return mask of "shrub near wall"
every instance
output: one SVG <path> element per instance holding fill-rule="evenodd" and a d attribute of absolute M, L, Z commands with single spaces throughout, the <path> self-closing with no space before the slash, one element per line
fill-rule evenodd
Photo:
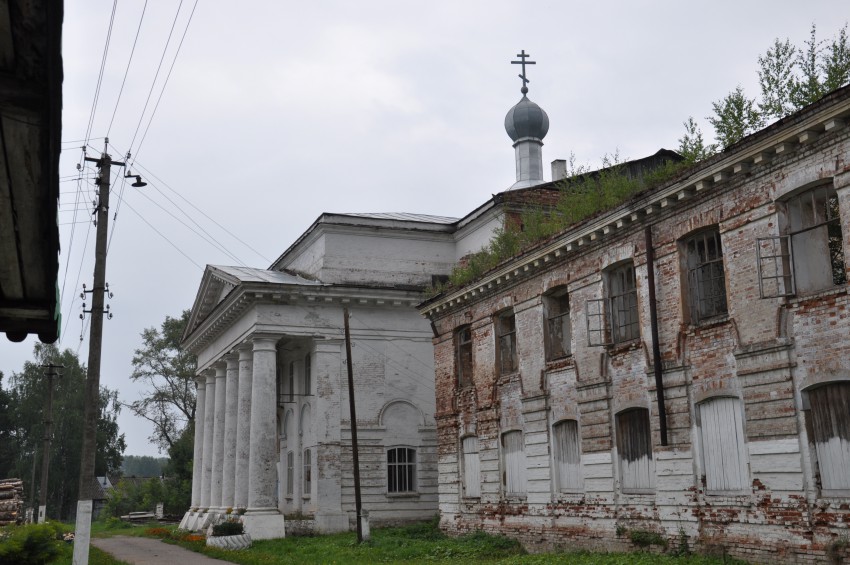
<path fill-rule="evenodd" d="M 0 565 L 40 565 L 50 562 L 60 555 L 62 531 L 61 525 L 49 522 L 42 524 L 31 524 L 19 526 L 6 526 L 0 529 Z"/>

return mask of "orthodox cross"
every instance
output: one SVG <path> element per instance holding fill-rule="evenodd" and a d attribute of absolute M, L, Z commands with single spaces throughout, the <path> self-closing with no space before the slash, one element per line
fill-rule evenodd
<path fill-rule="evenodd" d="M 527 83 L 531 82 L 526 76 L 526 65 L 533 65 L 537 63 L 534 61 L 526 61 L 526 57 L 530 57 L 523 49 L 520 54 L 515 55 L 521 59 L 518 61 L 511 61 L 511 64 L 518 64 L 522 65 L 522 73 L 517 76 L 523 81 L 523 85 L 520 91 L 524 94 L 528 92 Z"/>

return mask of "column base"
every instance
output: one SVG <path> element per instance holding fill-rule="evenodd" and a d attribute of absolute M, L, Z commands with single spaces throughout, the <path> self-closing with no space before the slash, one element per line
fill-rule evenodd
<path fill-rule="evenodd" d="M 192 528 L 193 531 L 203 531 L 213 524 L 218 523 L 219 514 L 216 509 L 211 509 L 205 510 L 199 510 L 196 516 L 195 522 Z"/>
<path fill-rule="evenodd" d="M 273 539 L 281 538 L 285 537 L 285 521 L 283 516 L 277 508 L 262 509 L 249 509 L 246 514 L 241 517 L 245 533 L 249 534 L 252 540 Z"/>
<path fill-rule="evenodd" d="M 195 515 L 198 511 L 190 509 L 184 515 L 178 527 L 179 530 L 191 530 L 190 524 L 194 521 Z"/>
<path fill-rule="evenodd" d="M 316 514 L 314 519 L 315 529 L 316 533 L 326 534 L 342 532 L 346 532 L 350 530 L 350 522 L 348 513 L 320 513 Z"/>

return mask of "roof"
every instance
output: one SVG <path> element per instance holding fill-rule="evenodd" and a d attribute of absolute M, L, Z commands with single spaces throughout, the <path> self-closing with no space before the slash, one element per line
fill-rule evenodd
<path fill-rule="evenodd" d="M 284 272 L 238 266 L 230 266 L 210 265 L 207 267 L 221 275 L 226 275 L 225 282 L 236 283 L 265 283 L 282 284 L 305 285 L 321 285 L 322 283 L 296 275 Z M 232 277 L 233 281 L 227 281 L 226 277 Z"/>
<path fill-rule="evenodd" d="M 57 290 L 59 241 L 58 223 L 59 163 L 61 132 L 62 79 L 61 36 L 64 5 L 61 0 L 30 0 L 3 4 L 0 15 L 0 106 L 3 110 L 0 131 L 0 225 L 0 329 L 11 341 L 21 341 L 34 332 L 43 342 L 52 343 L 58 338 L 60 321 Z"/>
<path fill-rule="evenodd" d="M 453 224 L 459 221 L 458 218 L 420 214 L 397 212 L 392 213 L 340 213 L 332 215 L 366 218 L 417 222 L 445 224 Z"/>

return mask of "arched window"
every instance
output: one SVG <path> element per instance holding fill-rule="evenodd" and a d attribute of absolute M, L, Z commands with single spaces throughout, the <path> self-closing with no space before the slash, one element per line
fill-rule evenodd
<path fill-rule="evenodd" d="M 411 448 L 403 447 L 390 448 L 387 452 L 387 470 L 388 476 L 387 489 L 388 493 L 411 493 L 416 492 L 416 450 Z"/>

